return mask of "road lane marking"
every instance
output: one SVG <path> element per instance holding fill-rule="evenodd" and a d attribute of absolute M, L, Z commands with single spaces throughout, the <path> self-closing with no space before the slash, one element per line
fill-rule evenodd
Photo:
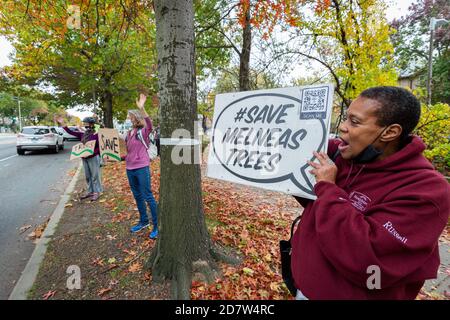
<path fill-rule="evenodd" d="M 2 162 L 14 157 L 17 157 L 19 155 L 15 155 L 2 159 L 0 159 L 0 162 Z"/>

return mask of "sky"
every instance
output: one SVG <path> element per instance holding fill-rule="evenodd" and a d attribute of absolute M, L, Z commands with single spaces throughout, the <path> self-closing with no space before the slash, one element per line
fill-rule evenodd
<path fill-rule="evenodd" d="M 388 8 L 386 12 L 386 17 L 389 22 L 395 18 L 399 18 L 406 15 L 407 12 L 409 7 L 412 3 L 417 2 L 416 0 L 391 0 Z"/>
<path fill-rule="evenodd" d="M 416 0 L 388 0 L 388 8 L 386 12 L 386 17 L 389 22 L 395 18 L 399 18 L 403 16 L 407 13 L 408 7 Z M 12 55 L 14 50 L 12 46 L 4 37 L 0 36 L 0 68 L 1 68 L 7 65 L 11 65 L 10 55 Z M 80 111 L 73 109 L 69 109 L 68 112 L 69 114 L 77 116 L 81 118 L 92 115 L 92 112 L 86 112 Z"/>

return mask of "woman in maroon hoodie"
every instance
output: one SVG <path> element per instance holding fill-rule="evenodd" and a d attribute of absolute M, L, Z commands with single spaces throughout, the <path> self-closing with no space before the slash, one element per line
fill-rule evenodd
<path fill-rule="evenodd" d="M 396 87 L 375 87 L 363 91 L 348 108 L 346 120 L 340 125 L 340 138 L 329 142 L 328 154 L 315 154 L 318 162 L 310 163 L 317 182 L 314 189 L 317 196 L 315 201 L 295 197 L 305 209 L 300 223 L 292 240 L 292 254 L 291 267 L 298 298 L 319 299 L 415 299 L 426 279 L 435 278 L 440 262 L 438 247 L 438 238 L 448 222 L 450 206 L 450 190 L 448 182 L 438 173 L 422 154 L 426 146 L 419 137 L 410 135 L 420 119 L 420 103 L 408 90 Z M 329 157 L 335 158 L 334 163 Z"/>

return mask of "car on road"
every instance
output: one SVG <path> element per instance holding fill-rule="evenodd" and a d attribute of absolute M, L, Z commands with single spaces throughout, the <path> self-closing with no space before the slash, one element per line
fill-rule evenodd
<path fill-rule="evenodd" d="M 339 135 L 335 133 L 330 133 L 329 135 L 329 139 L 335 139 L 339 138 Z"/>
<path fill-rule="evenodd" d="M 57 153 L 64 148 L 64 141 L 63 137 L 54 127 L 44 126 L 27 126 L 22 129 L 21 133 L 18 134 L 16 142 L 17 152 L 20 155 L 24 155 L 26 151 L 47 149 L 51 150 L 55 153 Z"/>
<path fill-rule="evenodd" d="M 59 134 L 63 137 L 63 141 L 72 140 L 74 140 L 78 138 L 68 133 L 61 127 L 57 127 L 55 126 L 50 128 L 54 128 L 58 133 Z"/>
<path fill-rule="evenodd" d="M 79 141 L 80 140 L 79 138 L 68 133 L 63 129 L 61 128 L 64 133 L 63 137 L 64 137 L 65 140 L 75 140 Z M 74 126 L 69 126 L 68 128 L 72 131 L 78 132 L 82 132 L 78 127 Z"/>

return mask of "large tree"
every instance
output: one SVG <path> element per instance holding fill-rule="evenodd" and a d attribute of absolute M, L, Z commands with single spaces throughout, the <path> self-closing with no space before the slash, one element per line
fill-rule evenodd
<path fill-rule="evenodd" d="M 169 139 L 176 130 L 182 129 L 187 135 L 185 142 L 195 138 L 194 132 L 197 108 L 195 65 L 194 12 L 192 0 L 156 0 L 154 4 L 157 30 L 156 44 L 158 61 L 158 79 L 161 114 L 161 164 L 159 214 L 160 235 L 155 249 L 150 256 L 147 266 L 152 267 L 154 280 L 171 279 L 172 297 L 176 299 L 190 299 L 190 293 L 192 273 L 197 272 L 203 273 L 207 279 L 212 280 L 217 269 L 216 259 L 224 256 L 222 252 L 212 244 L 205 222 L 202 204 L 200 165 L 193 161 L 196 150 L 195 144 L 188 144 L 183 149 L 184 155 L 188 154 L 188 161 L 180 163 L 175 158 L 178 154 L 177 147 Z"/>

